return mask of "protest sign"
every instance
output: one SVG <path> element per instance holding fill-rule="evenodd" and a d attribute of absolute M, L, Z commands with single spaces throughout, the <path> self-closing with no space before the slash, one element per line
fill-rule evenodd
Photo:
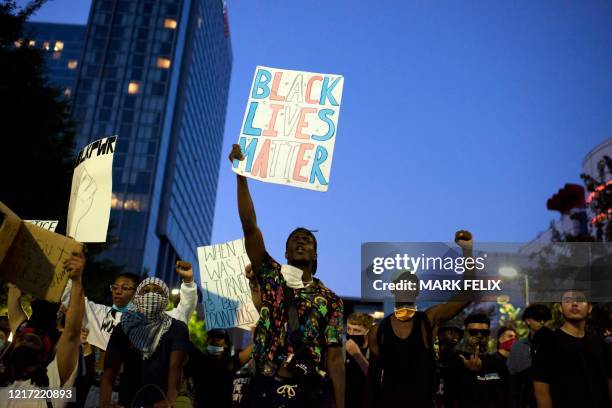
<path fill-rule="evenodd" d="M 55 232 L 56 229 L 58 224 L 58 220 L 24 220 L 25 222 L 33 224 L 39 227 L 52 232 Z"/>
<path fill-rule="evenodd" d="M 0 276 L 2 280 L 15 283 L 20 289 L 38 298 L 58 303 L 69 277 L 69 271 L 64 268 L 64 261 L 70 258 L 72 252 L 82 252 L 82 245 L 74 240 L 39 227 L 33 224 L 24 222 L 5 205 L 0 202 L 0 218 L 2 222 L 0 226 Z"/>
<path fill-rule="evenodd" d="M 231 169 L 236 173 L 262 181 L 287 185 L 319 191 L 327 191 L 338 122 L 344 78 L 339 75 L 320 74 L 307 72 L 287 70 L 258 66 L 255 72 L 238 142 L 245 157 L 242 162 L 234 161 Z"/>
<path fill-rule="evenodd" d="M 250 288 L 244 272 L 245 266 L 250 263 L 244 244 L 244 238 L 225 243 L 197 248 L 204 305 L 206 326 L 208 330 L 215 328 L 227 328 L 238 327 L 247 329 L 259 319 L 259 315 L 252 301 Z"/>
<path fill-rule="evenodd" d="M 106 242 L 112 195 L 112 165 L 117 135 L 97 140 L 86 146 L 78 155 L 73 175 L 67 225 L 67 235 L 81 242 Z"/>

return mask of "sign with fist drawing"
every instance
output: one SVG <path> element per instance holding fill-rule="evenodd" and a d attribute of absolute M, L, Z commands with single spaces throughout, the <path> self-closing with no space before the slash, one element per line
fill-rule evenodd
<path fill-rule="evenodd" d="M 97 140 L 86 146 L 78 155 L 73 175 L 67 225 L 67 235 L 81 242 L 105 242 L 109 223 L 112 193 L 112 165 L 117 135 Z"/>

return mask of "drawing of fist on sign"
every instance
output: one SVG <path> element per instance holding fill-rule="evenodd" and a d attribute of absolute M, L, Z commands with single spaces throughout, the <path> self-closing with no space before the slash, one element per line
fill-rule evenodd
<path fill-rule="evenodd" d="M 97 184 L 87 171 L 87 167 L 83 167 L 76 189 L 76 201 L 77 199 L 75 210 L 73 216 L 73 221 L 75 224 L 74 230 L 75 236 L 78 234 L 79 226 L 82 221 L 90 211 L 94 201 L 95 194 L 97 190 Z"/>

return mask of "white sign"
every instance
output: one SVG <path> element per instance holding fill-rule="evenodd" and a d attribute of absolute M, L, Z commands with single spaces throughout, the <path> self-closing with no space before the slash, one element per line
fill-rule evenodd
<path fill-rule="evenodd" d="M 197 248 L 204 305 L 206 326 L 208 330 L 215 328 L 228 328 L 237 327 L 248 329 L 259 320 L 259 315 L 252 301 L 250 288 L 245 275 L 245 266 L 250 263 L 246 251 L 243 238 L 225 243 Z"/>
<path fill-rule="evenodd" d="M 245 158 L 242 162 L 234 161 L 232 166 L 233 172 L 262 181 L 292 186 L 319 191 L 327 191 L 329 180 L 344 81 L 344 76 L 287 70 L 257 66 L 238 142 Z"/>
<path fill-rule="evenodd" d="M 35 225 L 46 230 L 53 232 L 55 232 L 56 229 L 58 224 L 58 220 L 24 220 L 24 222 L 30 223 Z"/>
<path fill-rule="evenodd" d="M 78 156 L 73 176 L 67 223 L 67 235 L 81 242 L 105 242 L 109 223 L 112 193 L 112 164 L 117 136 L 113 136 L 94 141 L 83 149 Z"/>

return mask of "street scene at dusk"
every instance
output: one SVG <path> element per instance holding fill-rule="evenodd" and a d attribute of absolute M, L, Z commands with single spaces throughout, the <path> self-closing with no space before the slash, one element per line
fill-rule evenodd
<path fill-rule="evenodd" d="M 183 0 L 0 0 L 0 116 L 4 131 L 0 207 L 0 407 L 311 407 L 537 408 L 612 407 L 612 47 L 612 2 L 601 0 L 574 2 L 427 2 Z"/>

